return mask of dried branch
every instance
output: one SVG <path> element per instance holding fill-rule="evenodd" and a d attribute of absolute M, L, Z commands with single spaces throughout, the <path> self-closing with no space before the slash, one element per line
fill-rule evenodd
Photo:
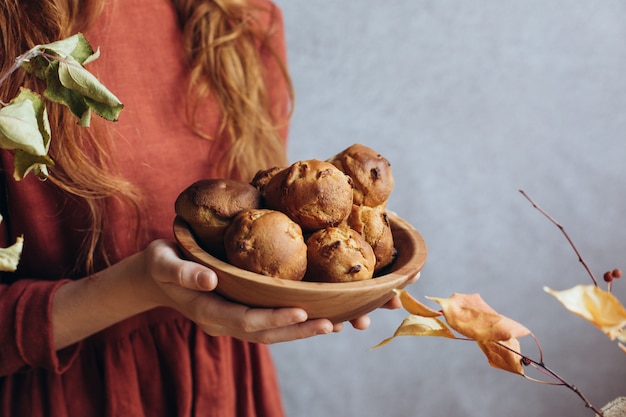
<path fill-rule="evenodd" d="M 596 287 L 598 286 L 598 282 L 590 269 L 582 257 L 580 253 L 567 233 L 562 225 L 559 224 L 556 220 L 540 207 L 521 189 L 518 191 L 539 211 L 549 220 L 560 229 L 563 234 L 576 254 L 580 263 L 582 264 L 587 272 L 591 278 L 593 282 Z"/>
<path fill-rule="evenodd" d="M 526 378 L 530 379 L 536 382 L 544 383 L 554 385 L 558 385 L 566 387 L 576 394 L 584 403 L 586 407 L 595 412 L 598 416 L 603 417 L 604 415 L 602 411 L 597 409 L 576 386 L 569 383 L 567 381 L 554 371 L 546 366 L 543 359 L 537 361 L 516 351 L 505 345 L 497 341 L 498 345 L 520 356 L 522 364 L 526 366 L 531 366 L 546 375 L 554 379 L 557 383 L 552 383 L 548 381 L 537 380 L 526 376 Z M 537 346 L 541 349 L 536 339 Z"/>

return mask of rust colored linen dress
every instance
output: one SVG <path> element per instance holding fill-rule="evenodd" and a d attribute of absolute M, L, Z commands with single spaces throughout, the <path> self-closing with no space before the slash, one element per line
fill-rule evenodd
<path fill-rule="evenodd" d="M 12 179 L 12 158 L 1 152 L 0 190 L 6 206 L 2 212 L 5 218 L 0 227 L 0 244 L 4 247 L 14 242 L 16 236 L 25 235 L 25 249 L 17 272 L 0 276 L 0 416 L 43 416 L 66 417 L 111 416 L 137 417 L 146 416 L 283 416 L 276 374 L 267 348 L 226 337 L 209 337 L 177 312 L 164 308 L 155 309 L 128 319 L 61 351 L 55 352 L 52 346 L 50 309 L 53 292 L 64 280 L 80 277 L 68 273 L 80 248 L 87 216 L 73 200 L 61 195 L 50 182 L 42 182 L 30 175 L 19 183 Z M 94 48 L 100 47 L 101 57 L 88 66 L 125 105 L 119 121 L 112 125 L 115 133 L 115 160 L 124 175 L 140 186 L 149 198 L 148 231 L 150 239 L 172 238 L 173 206 L 179 192 L 194 181 L 215 175 L 214 163 L 225 151 L 192 134 L 185 121 L 186 70 L 182 55 L 181 36 L 173 8 L 167 0 L 111 0 L 95 26 L 85 34 Z M 105 232 L 111 235 L 119 260 L 133 253 L 133 231 L 128 229 L 124 213 L 112 207 L 111 221 Z M 262 2 L 270 12 L 262 14 L 261 20 L 273 28 L 270 33 L 278 52 L 285 54 L 281 12 L 268 2 Z M 266 59 L 273 97 L 276 108 L 287 109 L 287 91 L 276 66 Z M 213 102 L 202 113 L 204 128 L 216 133 L 220 113 Z M 93 115 L 91 124 L 105 123 Z"/>

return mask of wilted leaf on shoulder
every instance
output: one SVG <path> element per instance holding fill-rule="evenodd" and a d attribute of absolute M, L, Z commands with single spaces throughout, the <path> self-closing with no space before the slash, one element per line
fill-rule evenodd
<path fill-rule="evenodd" d="M 0 109 L 0 148 L 15 150 L 15 166 L 13 175 L 16 180 L 21 180 L 31 170 L 43 177 L 47 176 L 47 167 L 55 164 L 47 155 L 50 142 L 50 128 L 43 99 L 37 94 L 23 87 L 19 94 L 4 107 Z"/>
<path fill-rule="evenodd" d="M 443 313 L 439 311 L 434 310 L 423 304 L 410 295 L 406 290 L 402 289 L 400 290 L 394 290 L 398 295 L 404 309 L 413 315 L 418 315 L 424 317 L 437 317 L 442 315 Z"/>
<path fill-rule="evenodd" d="M 91 115 L 91 111 L 83 96 L 77 92 L 64 86 L 59 77 L 58 62 L 53 62 L 51 65 L 55 70 L 48 71 L 46 78 L 47 87 L 43 94 L 47 98 L 52 101 L 65 105 L 79 120 L 78 125 L 86 127 L 90 126 Z"/>
<path fill-rule="evenodd" d="M 441 305 L 444 317 L 449 326 L 463 335 L 471 339 L 478 341 L 503 341 L 528 335 L 531 333 L 526 327 L 513 320 L 499 314 L 494 310 L 481 298 L 479 294 L 454 294 L 449 298 L 440 298 L 428 297 Z"/>
<path fill-rule="evenodd" d="M 16 270 L 20 259 L 23 248 L 23 237 L 19 236 L 14 244 L 6 248 L 0 248 L 0 271 L 12 272 Z"/>
<path fill-rule="evenodd" d="M 594 285 L 580 285 L 563 291 L 556 291 L 544 286 L 544 290 L 555 297 L 562 303 L 567 310 L 589 321 L 601 330 L 613 341 L 617 338 L 624 337 L 624 329 L 626 326 L 626 309 L 614 295 Z"/>
<path fill-rule="evenodd" d="M 404 319 L 400 326 L 398 327 L 393 336 L 389 337 L 373 347 L 377 348 L 386 344 L 396 337 L 401 336 L 432 336 L 450 338 L 455 339 L 456 337 L 444 322 L 434 317 L 425 317 L 414 315 L 410 315 Z"/>
<path fill-rule="evenodd" d="M 9 247 L 5 248 L 0 248 L 0 271 L 12 272 L 16 270 L 20 259 L 23 248 L 23 237 L 19 236 L 14 244 Z M 0 216 L 0 223 L 2 220 L 2 216 Z"/>
<path fill-rule="evenodd" d="M 81 65 L 70 57 L 63 62 L 55 62 L 51 64 L 51 68 L 47 75 L 47 88 L 43 94 L 52 101 L 60 103 L 68 107 L 79 120 L 79 126 L 90 126 L 90 112 L 93 111 L 98 115 L 109 121 L 116 121 L 124 107 L 120 100 L 103 85 L 97 78 Z"/>
<path fill-rule="evenodd" d="M 37 177 L 41 179 L 46 179 L 48 176 L 48 168 L 55 165 L 54 161 L 47 155 L 34 155 L 17 149 L 14 156 L 14 179 L 18 181 L 22 180 L 25 176 L 31 172 Z"/>
<path fill-rule="evenodd" d="M 39 45 L 31 50 L 35 55 L 24 62 L 22 66 L 26 71 L 46 81 L 47 85 L 44 95 L 50 100 L 67 106 L 79 119 L 79 126 L 90 126 L 90 112 L 92 111 L 109 121 L 117 121 L 124 104 L 113 94 L 92 74 L 83 66 L 99 58 L 99 50 L 94 51 L 84 35 L 79 33 L 63 40 L 43 45 Z"/>
<path fill-rule="evenodd" d="M 47 143 L 49 140 L 49 132 L 41 132 L 40 127 L 42 124 L 39 119 L 45 112 L 45 108 L 42 100 L 33 93 L 28 90 L 22 89 L 19 95 L 12 100 L 5 106 L 0 109 L 0 146 L 5 149 L 20 149 L 35 155 L 45 155 L 47 152 Z"/>
<path fill-rule="evenodd" d="M 53 64 L 59 60 L 64 60 L 71 57 L 83 65 L 96 59 L 99 55 L 93 51 L 93 49 L 83 34 L 78 33 L 67 38 L 47 44 L 38 45 L 33 48 L 27 53 L 28 57 L 22 64 L 23 69 L 41 79 L 47 79 L 48 73 Z M 52 59 L 49 57 L 55 57 L 58 59 Z"/>
<path fill-rule="evenodd" d="M 69 57 L 73 57 L 77 61 L 82 64 L 95 60 L 94 54 L 98 55 L 93 49 L 88 41 L 82 33 L 78 33 L 67 38 L 47 44 L 39 45 L 39 49 L 46 52 L 57 56 L 64 59 Z"/>
<path fill-rule="evenodd" d="M 520 344 L 518 340 L 514 338 L 508 340 L 496 342 L 490 341 L 477 341 L 477 343 L 487 358 L 490 365 L 496 368 L 506 371 L 521 375 L 524 375 L 524 370 L 521 362 L 522 356 L 517 352 L 520 352 Z"/>
<path fill-rule="evenodd" d="M 61 84 L 66 88 L 76 92 L 83 96 L 87 105 L 97 114 L 107 120 L 113 121 L 117 120 L 122 109 L 123 105 L 117 97 L 112 93 L 92 74 L 76 61 L 68 57 L 65 61 L 59 63 L 58 74 Z"/>

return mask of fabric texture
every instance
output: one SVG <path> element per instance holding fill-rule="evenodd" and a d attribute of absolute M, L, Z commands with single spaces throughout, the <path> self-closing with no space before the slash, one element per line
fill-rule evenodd
<path fill-rule="evenodd" d="M 267 347 L 224 337 L 210 337 L 177 312 L 164 308 L 155 309 L 128 319 L 59 352 L 53 350 L 50 314 L 53 292 L 67 279 L 75 278 L 69 272 L 79 250 L 87 222 L 77 203 L 58 192 L 53 185 L 30 176 L 19 182 L 12 180 L 12 158 L 4 151 L 0 155 L 4 222 L 0 226 L 0 244 L 7 247 L 19 234 L 25 237 L 24 253 L 17 272 L 2 275 L 0 283 L 0 416 L 282 416 L 283 412 L 275 373 Z M 101 57 L 88 66 L 125 105 L 119 121 L 114 124 L 116 162 L 124 176 L 137 183 L 150 199 L 147 217 L 149 238 L 173 238 L 174 201 L 180 191 L 196 180 L 215 176 L 214 162 L 225 152 L 211 141 L 194 136 L 185 121 L 186 68 L 182 53 L 181 35 L 173 8 L 167 0 L 109 1 L 96 26 L 85 34 L 95 48 L 100 48 Z M 115 256 L 120 259 L 134 253 L 133 236 L 123 212 L 112 206 L 111 221 L 106 231 L 116 246 Z M 284 37 L 280 12 L 270 2 L 260 2 L 271 12 L 262 14 L 264 21 L 276 28 L 271 35 L 277 50 L 284 55 Z M 203 125 L 216 133 L 220 112 L 215 103 L 208 103 L 202 114 Z M 284 82 L 271 85 L 271 96 L 278 102 L 288 97 Z M 267 61 L 270 78 L 278 80 L 277 67 Z M 108 123 L 94 117 L 91 124 Z"/>

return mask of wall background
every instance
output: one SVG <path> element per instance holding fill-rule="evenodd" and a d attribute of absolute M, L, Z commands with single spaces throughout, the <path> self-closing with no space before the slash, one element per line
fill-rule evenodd
<path fill-rule="evenodd" d="M 516 191 L 521 187 L 563 225 L 596 275 L 618 266 L 626 270 L 626 7 L 625 1 L 553 0 L 501 1 L 410 0 L 387 2 L 368 0 L 278 0 L 285 17 L 289 59 L 297 96 L 290 146 L 290 159 L 327 158 L 357 141 L 378 150 L 391 161 L 397 184 L 388 206 L 418 228 L 429 246 L 429 258 L 419 281 L 408 289 L 415 296 L 449 297 L 453 292 L 478 293 L 497 311 L 530 327 L 542 344 L 545 363 L 575 385 L 598 407 L 626 392 L 626 355 L 593 326 L 565 311 L 556 300 L 542 291 L 544 284 L 559 290 L 591 282 L 562 234 Z M 564 388 L 541 385 L 490 367 L 475 344 L 442 339 L 403 337 L 377 350 L 368 349 L 391 334 L 406 315 L 401 311 L 374 311 L 370 329 L 360 332 L 347 326 L 342 333 L 272 346 L 289 417 L 534 416 L 593 416 L 574 393 Z M 615 286 L 615 294 L 626 303 L 626 278 Z"/>

